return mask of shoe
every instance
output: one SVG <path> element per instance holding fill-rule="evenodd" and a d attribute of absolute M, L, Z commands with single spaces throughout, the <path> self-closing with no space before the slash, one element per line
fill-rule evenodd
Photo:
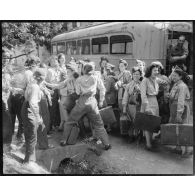
<path fill-rule="evenodd" d="M 46 149 L 51 149 L 55 148 L 55 146 L 51 144 L 48 144 L 48 148 Z"/>
<path fill-rule="evenodd" d="M 174 151 L 174 153 L 181 155 L 182 155 L 182 150 L 180 149 L 175 148 Z"/>
<path fill-rule="evenodd" d="M 64 131 L 61 127 L 60 129 L 59 127 L 58 132 L 63 132 Z"/>
<path fill-rule="evenodd" d="M 104 150 L 108 150 L 112 148 L 113 147 L 109 144 L 104 146 Z"/>
<path fill-rule="evenodd" d="M 46 147 L 38 147 L 39 150 L 45 150 L 54 148 L 54 146 L 50 144 Z"/>
<path fill-rule="evenodd" d="M 151 146 L 152 147 L 145 146 L 145 150 L 152 152 L 156 152 L 155 148 Z"/>
<path fill-rule="evenodd" d="M 62 147 L 66 146 L 67 144 L 67 142 L 65 141 L 61 141 L 60 144 Z"/>
<path fill-rule="evenodd" d="M 52 137 L 49 133 L 47 136 L 48 139 L 52 138 Z"/>

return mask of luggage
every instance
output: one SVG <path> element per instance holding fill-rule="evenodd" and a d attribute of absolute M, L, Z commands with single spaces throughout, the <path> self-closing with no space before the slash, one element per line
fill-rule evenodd
<path fill-rule="evenodd" d="M 168 145 L 175 145 L 188 146 L 192 146 L 193 144 L 193 124 L 162 124 L 161 127 L 161 144 Z"/>
<path fill-rule="evenodd" d="M 108 107 L 100 109 L 99 111 L 102 119 L 105 125 L 106 124 L 112 124 L 116 122 L 116 120 L 113 110 L 112 106 L 108 106 Z"/>
<path fill-rule="evenodd" d="M 113 108 L 113 110 L 116 120 L 117 121 L 112 124 L 111 125 L 111 129 L 115 131 L 113 132 L 117 132 L 118 134 L 120 127 L 120 112 L 118 108 Z"/>
<path fill-rule="evenodd" d="M 153 115 L 145 114 L 147 113 L 137 112 L 134 120 L 134 125 L 135 129 L 142 130 L 146 130 L 152 132 L 154 132 L 158 129 L 160 129 L 161 117 Z"/>
<path fill-rule="evenodd" d="M 128 135 L 129 129 L 130 131 L 131 123 L 131 122 L 128 116 L 126 115 L 122 115 L 120 118 L 120 134 L 123 135 Z"/>
<path fill-rule="evenodd" d="M 67 143 L 68 145 L 72 145 L 76 144 L 78 136 L 79 136 L 79 130 L 80 132 L 78 125 L 79 124 L 73 123 L 75 124 L 70 124 L 72 127 L 70 131 L 68 136 Z"/>

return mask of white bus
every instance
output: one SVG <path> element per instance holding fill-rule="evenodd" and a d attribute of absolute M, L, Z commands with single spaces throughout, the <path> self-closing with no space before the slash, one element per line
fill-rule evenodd
<path fill-rule="evenodd" d="M 52 54 L 64 53 L 68 62 L 72 56 L 76 59 L 82 59 L 89 58 L 90 60 L 95 62 L 97 66 L 97 71 L 99 68 L 100 57 L 104 56 L 108 58 L 109 62 L 117 66 L 120 59 L 124 59 L 128 62 L 130 70 L 136 63 L 136 59 L 145 61 L 146 65 L 152 62 L 157 60 L 161 61 L 163 65 L 167 66 L 167 48 L 177 40 L 180 35 L 185 35 L 187 44 L 190 52 L 187 59 L 188 67 L 188 72 L 192 75 L 192 23 L 188 22 L 110 22 L 98 25 L 76 30 L 58 35 L 53 38 L 51 42 L 52 46 Z"/>

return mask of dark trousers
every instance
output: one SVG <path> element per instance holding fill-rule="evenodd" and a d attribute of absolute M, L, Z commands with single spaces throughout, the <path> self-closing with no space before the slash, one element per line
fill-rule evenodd
<path fill-rule="evenodd" d="M 59 96 L 58 89 L 56 89 L 55 91 L 54 89 L 54 94 L 52 96 L 52 106 L 49 106 L 49 109 L 51 121 L 50 128 L 52 128 L 52 126 L 59 126 L 60 124 L 61 119 L 60 118 L 60 113 L 58 99 L 59 101 Z"/>
<path fill-rule="evenodd" d="M 109 144 L 108 137 L 106 130 L 105 130 L 103 122 L 101 118 L 97 104 L 97 100 L 92 96 L 80 96 L 75 106 L 70 113 L 69 117 L 66 123 L 65 122 L 64 134 L 63 136 L 65 141 L 67 141 L 71 128 L 72 128 L 70 124 L 73 123 L 77 123 L 85 114 L 89 119 L 91 124 L 94 130 L 95 137 L 101 139 L 101 140 L 104 145 L 108 145 Z"/>
<path fill-rule="evenodd" d="M 9 109 L 8 102 L 4 102 L 8 100 L 3 100 L 2 103 L 2 109 L 3 125 L 3 143 L 6 144 L 11 144 L 12 138 L 12 126 L 13 126 L 12 124 L 11 117 Z"/>
<path fill-rule="evenodd" d="M 39 125 L 37 132 L 37 142 L 40 150 L 41 149 L 47 149 L 48 147 L 48 143 L 47 132 L 49 131 L 50 125 L 50 115 L 48 107 L 48 104 L 46 96 L 43 96 L 39 104 L 40 106 L 40 114 L 43 120 L 43 124 L 41 125 Z"/>
<path fill-rule="evenodd" d="M 24 101 L 22 108 L 22 112 L 21 110 L 24 127 L 24 132 L 26 147 L 25 157 L 24 161 L 27 162 L 31 160 L 32 161 L 36 161 L 35 148 L 37 141 L 37 132 L 38 126 L 37 121 L 33 113 L 30 108 L 29 103 L 26 101 Z"/>
<path fill-rule="evenodd" d="M 21 111 L 24 100 L 24 96 L 20 94 L 15 94 L 17 95 L 10 94 L 10 110 L 12 122 L 12 129 L 13 133 L 14 133 L 16 117 L 17 116 L 19 124 L 18 127 L 17 138 L 20 138 L 24 132 L 23 120 L 22 119 L 21 115 Z"/>

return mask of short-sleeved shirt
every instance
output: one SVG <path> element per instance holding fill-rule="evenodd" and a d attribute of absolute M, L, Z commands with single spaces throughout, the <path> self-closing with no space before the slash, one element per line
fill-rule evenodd
<path fill-rule="evenodd" d="M 176 45 L 172 46 L 170 52 L 170 56 L 172 57 L 177 56 L 181 56 L 186 55 L 186 57 L 188 56 L 189 52 L 187 47 L 183 45 L 181 48 L 177 43 Z M 178 60 L 175 62 L 171 64 L 175 64 L 179 65 L 185 63 L 185 59 L 181 60 Z"/>

